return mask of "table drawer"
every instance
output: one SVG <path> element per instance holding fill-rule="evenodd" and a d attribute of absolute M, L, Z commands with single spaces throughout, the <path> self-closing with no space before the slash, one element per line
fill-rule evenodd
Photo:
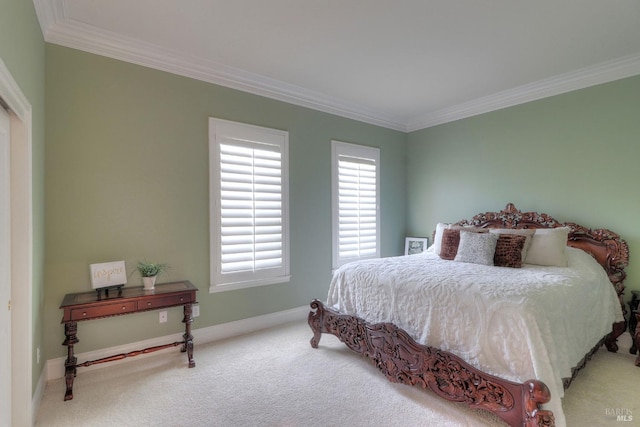
<path fill-rule="evenodd" d="M 128 313 L 136 311 L 136 301 L 125 302 L 100 306 L 71 310 L 71 320 L 80 320 L 115 315 Z"/>
<path fill-rule="evenodd" d="M 148 310 L 157 308 L 174 306 L 183 305 L 190 302 L 194 302 L 190 294 L 184 294 L 174 295 L 162 297 L 146 298 L 141 299 L 138 303 L 138 310 Z"/>

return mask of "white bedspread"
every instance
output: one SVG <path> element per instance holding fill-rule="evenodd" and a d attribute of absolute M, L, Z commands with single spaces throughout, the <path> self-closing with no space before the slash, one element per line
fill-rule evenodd
<path fill-rule="evenodd" d="M 553 411 L 558 427 L 566 424 L 560 400 L 564 394 L 562 378 L 571 377 L 571 370 L 598 341 L 611 330 L 613 322 L 624 320 L 617 296 L 603 268 L 588 254 L 581 250 L 567 247 L 568 268 L 527 265 L 520 269 L 444 261 L 431 251 L 416 255 L 360 261 L 341 266 L 334 274 L 326 303 L 346 314 L 355 315 L 372 323 L 391 322 L 405 330 L 418 342 L 448 351 L 459 356 L 482 371 L 517 382 L 538 378 L 550 388 L 552 399 L 545 407 Z"/>

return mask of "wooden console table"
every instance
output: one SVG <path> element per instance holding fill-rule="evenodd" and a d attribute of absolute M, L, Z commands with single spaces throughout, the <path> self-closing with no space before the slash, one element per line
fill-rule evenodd
<path fill-rule="evenodd" d="M 62 322 L 65 326 L 65 340 L 62 345 L 67 346 L 68 354 L 65 365 L 66 392 L 64 397 L 65 401 L 73 398 L 73 383 L 79 367 L 85 367 L 95 364 L 109 362 L 152 352 L 174 346 L 182 345 L 181 351 L 187 353 L 189 369 L 196 366 L 193 356 L 193 338 L 191 334 L 192 312 L 192 304 L 196 303 L 196 293 L 198 289 L 189 280 L 171 283 L 157 284 L 153 290 L 145 290 L 141 287 L 125 287 L 110 294 L 100 294 L 95 291 L 89 292 L 66 294 L 60 307 L 64 312 Z M 77 359 L 74 355 L 74 347 L 79 341 L 76 335 L 77 331 L 77 322 L 82 321 L 174 307 L 183 305 L 184 311 L 185 334 L 182 341 L 157 346 L 124 354 L 120 354 L 82 363 L 77 363 Z"/>

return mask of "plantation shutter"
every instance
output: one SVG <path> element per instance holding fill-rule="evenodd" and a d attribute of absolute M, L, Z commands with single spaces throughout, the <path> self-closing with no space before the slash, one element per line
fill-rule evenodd
<path fill-rule="evenodd" d="M 333 253 L 333 263 L 334 269 L 347 262 L 359 259 L 379 257 L 380 249 L 379 234 L 379 149 L 334 141 L 332 147 L 333 155 Z"/>
<path fill-rule="evenodd" d="M 227 140 L 220 144 L 220 163 L 221 177 L 220 181 L 221 237 L 221 274 L 283 267 L 282 243 L 283 239 L 282 224 L 282 161 L 279 147 L 270 145 Z"/>
<path fill-rule="evenodd" d="M 218 119 L 210 118 L 210 210 L 211 292 L 216 292 L 290 281 L 288 178 L 288 132 Z"/>

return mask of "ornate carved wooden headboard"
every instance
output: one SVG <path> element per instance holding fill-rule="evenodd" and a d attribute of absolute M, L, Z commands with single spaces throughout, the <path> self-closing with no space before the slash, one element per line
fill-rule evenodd
<path fill-rule="evenodd" d="M 508 203 L 505 209 L 499 212 L 488 212 L 475 215 L 472 219 L 459 221 L 455 225 L 468 225 L 485 228 L 553 228 L 565 226 L 570 227 L 567 245 L 581 249 L 591 254 L 603 267 L 607 273 L 620 299 L 623 310 L 626 313 L 623 301 L 624 286 L 623 282 L 626 276 L 625 269 L 629 262 L 629 251 L 627 243 L 617 234 L 607 229 L 590 229 L 572 222 L 562 223 L 545 213 L 529 212 L 522 212 L 516 208 L 514 204 Z"/>

